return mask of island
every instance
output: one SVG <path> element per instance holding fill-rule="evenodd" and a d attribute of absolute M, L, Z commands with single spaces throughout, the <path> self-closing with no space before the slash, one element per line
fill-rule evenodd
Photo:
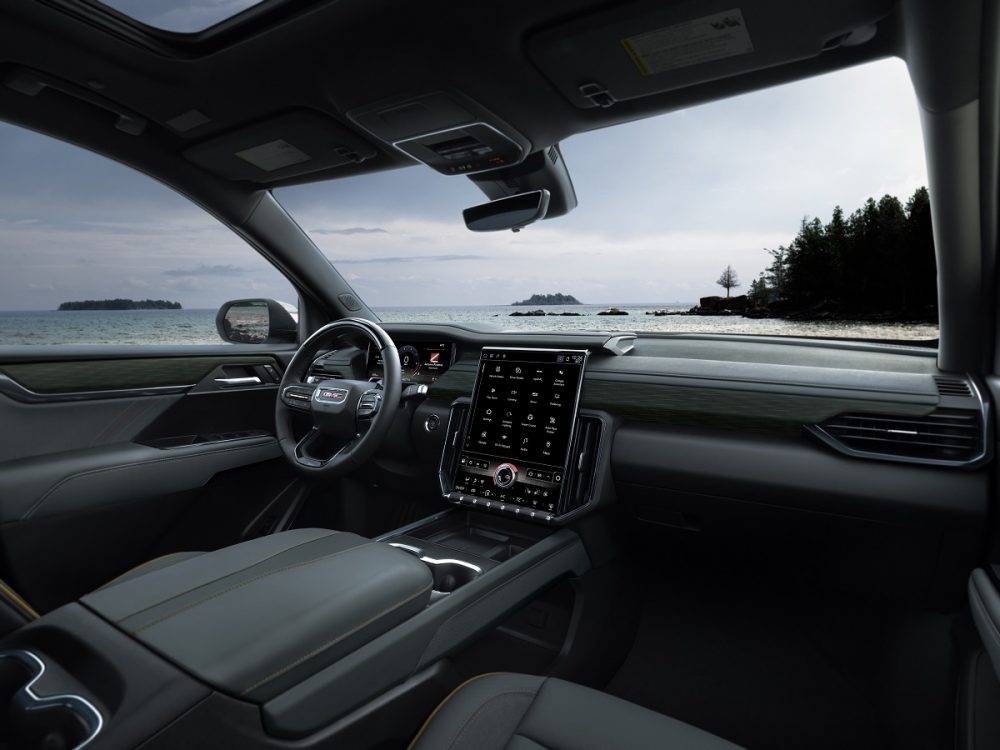
<path fill-rule="evenodd" d="M 529 298 L 524 300 L 511 303 L 514 306 L 554 305 L 578 305 L 583 304 L 573 296 L 557 293 L 553 294 L 534 294 Z"/>
<path fill-rule="evenodd" d="M 136 300 L 118 298 L 114 299 L 74 301 L 64 302 L 59 305 L 58 311 L 96 311 L 143 310 L 177 310 L 182 308 L 180 303 L 163 300 Z"/>

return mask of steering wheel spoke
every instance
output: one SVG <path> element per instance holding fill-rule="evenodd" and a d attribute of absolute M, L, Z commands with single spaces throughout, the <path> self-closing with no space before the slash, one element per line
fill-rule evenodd
<path fill-rule="evenodd" d="M 281 402 L 290 408 L 306 412 L 310 411 L 313 397 L 316 386 L 302 382 L 295 382 L 287 384 L 282 384 L 280 394 Z"/>

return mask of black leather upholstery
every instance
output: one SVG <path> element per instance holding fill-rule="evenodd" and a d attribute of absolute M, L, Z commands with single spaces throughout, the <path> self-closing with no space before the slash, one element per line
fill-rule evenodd
<path fill-rule="evenodd" d="M 131 579 L 203 554 L 203 551 L 186 551 L 166 554 L 141 563 L 103 585 L 99 590 L 122 583 Z"/>
<path fill-rule="evenodd" d="M 4 635 L 26 624 L 39 618 L 39 614 L 11 587 L 4 581 L 0 579 L 0 635 Z M 135 567 L 105 586 L 116 583 L 157 568 L 172 564 L 186 558 L 200 554 L 200 552 L 181 552 L 163 556 L 147 562 Z"/>
<path fill-rule="evenodd" d="M 467 682 L 448 697 L 434 713 L 411 745 L 411 750 L 613 750 L 738 750 L 737 746 L 691 726 L 597 691 L 557 679 L 515 674 L 490 674 Z"/>
<path fill-rule="evenodd" d="M 268 700 L 420 611 L 429 602 L 432 580 L 428 567 L 409 553 L 350 534 L 314 529 L 300 529 L 260 538 L 120 579 L 82 599 L 82 603 L 157 652 L 219 690 L 258 703 Z"/>

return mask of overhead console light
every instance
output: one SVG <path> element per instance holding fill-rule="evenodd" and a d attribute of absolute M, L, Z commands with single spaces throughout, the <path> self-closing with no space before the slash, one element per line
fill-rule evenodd
<path fill-rule="evenodd" d="M 469 175 L 512 166 L 522 162 L 528 152 L 528 141 L 470 99 L 459 94 L 434 92 L 426 95 L 368 105 L 348 112 L 348 116 L 360 126 L 406 155 L 446 175 Z"/>
<path fill-rule="evenodd" d="M 856 46 L 873 39 L 878 23 L 892 12 L 893 0 L 845 0 L 835 3 L 777 3 L 772 0 L 733 0 L 733 5 L 715 5 L 709 13 L 700 0 L 665 3 L 655 0 L 644 0 L 627 6 L 622 5 L 543 30 L 527 40 L 527 52 L 538 68 L 571 103 L 583 109 L 607 108 L 619 102 L 641 98 L 816 57 L 836 47 Z"/>
<path fill-rule="evenodd" d="M 470 174 L 507 167 L 518 163 L 524 158 L 524 152 L 518 144 L 490 125 L 483 123 L 475 123 L 468 125 L 420 136 L 392 143 L 396 148 L 421 162 L 446 175 Z"/>

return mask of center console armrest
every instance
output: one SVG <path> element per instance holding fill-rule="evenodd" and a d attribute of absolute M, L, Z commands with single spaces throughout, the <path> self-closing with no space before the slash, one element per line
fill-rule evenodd
<path fill-rule="evenodd" d="M 425 564 L 404 551 L 351 534 L 314 529 L 300 529 L 256 539 L 195 557 L 107 587 L 84 597 L 83 604 L 159 654 L 222 692 L 252 702 L 264 702 L 328 666 L 426 608 L 430 598 L 433 577 Z"/>

